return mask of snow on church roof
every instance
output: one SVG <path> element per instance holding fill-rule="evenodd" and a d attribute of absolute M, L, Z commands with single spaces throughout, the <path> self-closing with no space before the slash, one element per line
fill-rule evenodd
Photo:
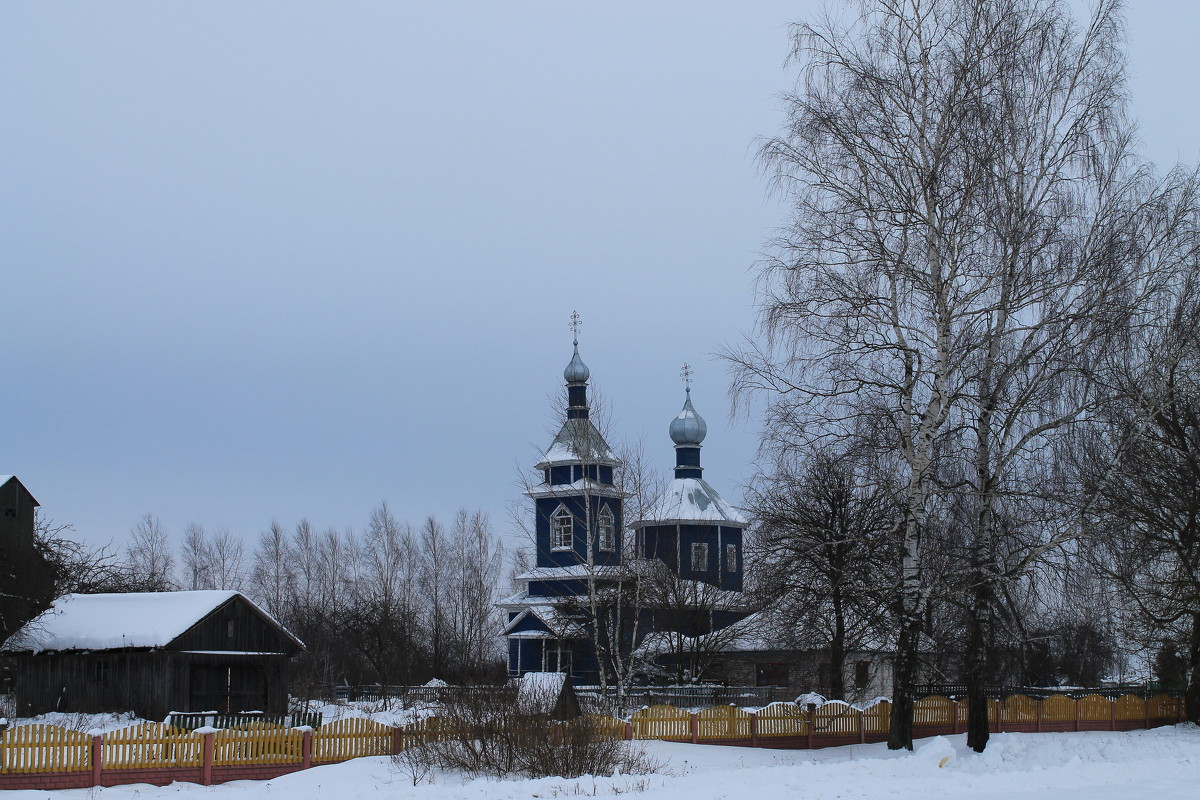
<path fill-rule="evenodd" d="M 153 648 L 166 646 L 230 599 L 239 595 L 237 591 L 202 590 L 197 591 L 108 594 L 70 594 L 56 600 L 51 607 L 28 623 L 8 640 L 1 649 L 11 652 L 57 650 L 98 650 L 128 648 Z"/>
<path fill-rule="evenodd" d="M 744 517 L 732 506 L 722 499 L 715 490 L 701 478 L 677 478 L 672 480 L 662 495 L 654 502 L 646 513 L 644 519 L 634 524 L 654 524 L 700 522 L 735 525 L 743 527 L 748 524 Z"/>
<path fill-rule="evenodd" d="M 609 464 L 615 466 L 620 464 L 600 433 L 588 418 L 569 418 L 565 422 L 549 448 L 535 467 L 539 470 L 552 465 L 577 462 Z"/>

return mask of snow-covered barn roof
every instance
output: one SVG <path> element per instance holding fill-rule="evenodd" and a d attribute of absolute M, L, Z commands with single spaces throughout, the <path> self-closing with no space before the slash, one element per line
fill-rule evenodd
<path fill-rule="evenodd" d="M 721 498 L 719 494 L 701 478 L 677 478 L 672 480 L 660 497 L 651 504 L 643 519 L 632 524 L 637 525 L 664 524 L 701 522 L 743 527 L 748 525 L 746 519 L 732 506 Z"/>
<path fill-rule="evenodd" d="M 165 647 L 233 598 L 239 597 L 301 646 L 301 642 L 269 615 L 238 592 L 222 590 L 95 594 L 69 594 L 58 599 L 44 612 L 29 622 L 8 640 L 0 649 L 8 652 L 90 650 Z"/>

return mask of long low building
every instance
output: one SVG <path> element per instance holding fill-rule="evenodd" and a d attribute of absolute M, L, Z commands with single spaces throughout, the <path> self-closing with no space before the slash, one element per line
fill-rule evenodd
<path fill-rule="evenodd" d="M 288 660 L 303 649 L 304 644 L 273 618 L 238 591 L 200 591 L 65 595 L 11 636 L 0 650 L 17 663 L 15 696 L 17 713 L 23 716 L 54 711 L 77 712 L 132 711 L 145 718 L 162 719 L 171 711 L 259 711 L 284 714 L 288 704 Z"/>

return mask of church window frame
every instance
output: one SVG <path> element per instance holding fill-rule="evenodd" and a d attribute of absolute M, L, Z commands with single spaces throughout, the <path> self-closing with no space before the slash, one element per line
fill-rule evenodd
<path fill-rule="evenodd" d="M 559 672 L 564 673 L 568 676 L 572 675 L 573 659 L 573 649 L 569 643 L 561 640 L 545 640 L 543 647 L 542 672 Z"/>
<path fill-rule="evenodd" d="M 738 559 L 737 544 L 726 544 L 726 570 L 730 573 L 735 573 L 738 569 Z"/>
<path fill-rule="evenodd" d="M 574 523 L 574 516 L 565 505 L 560 504 L 550 516 L 550 543 L 552 551 L 568 551 L 573 549 Z"/>
<path fill-rule="evenodd" d="M 615 516 L 609 506 L 603 505 L 597 516 L 597 542 L 599 550 L 609 552 L 616 552 L 616 533 Z"/>
<path fill-rule="evenodd" d="M 708 543 L 702 542 L 694 542 L 691 546 L 691 568 L 693 572 L 707 572 L 709 569 L 709 562 Z"/>

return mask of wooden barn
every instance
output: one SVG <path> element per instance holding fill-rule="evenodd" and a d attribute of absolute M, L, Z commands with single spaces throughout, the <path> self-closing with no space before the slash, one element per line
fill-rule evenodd
<path fill-rule="evenodd" d="M 16 662 L 15 701 L 19 716 L 55 711 L 77 712 L 132 711 L 147 719 L 162 719 L 171 711 L 257 711 L 285 713 L 288 699 L 288 660 L 303 649 L 303 644 L 273 618 L 235 590 L 65 595 L 11 637 L 1 649 Z"/>

